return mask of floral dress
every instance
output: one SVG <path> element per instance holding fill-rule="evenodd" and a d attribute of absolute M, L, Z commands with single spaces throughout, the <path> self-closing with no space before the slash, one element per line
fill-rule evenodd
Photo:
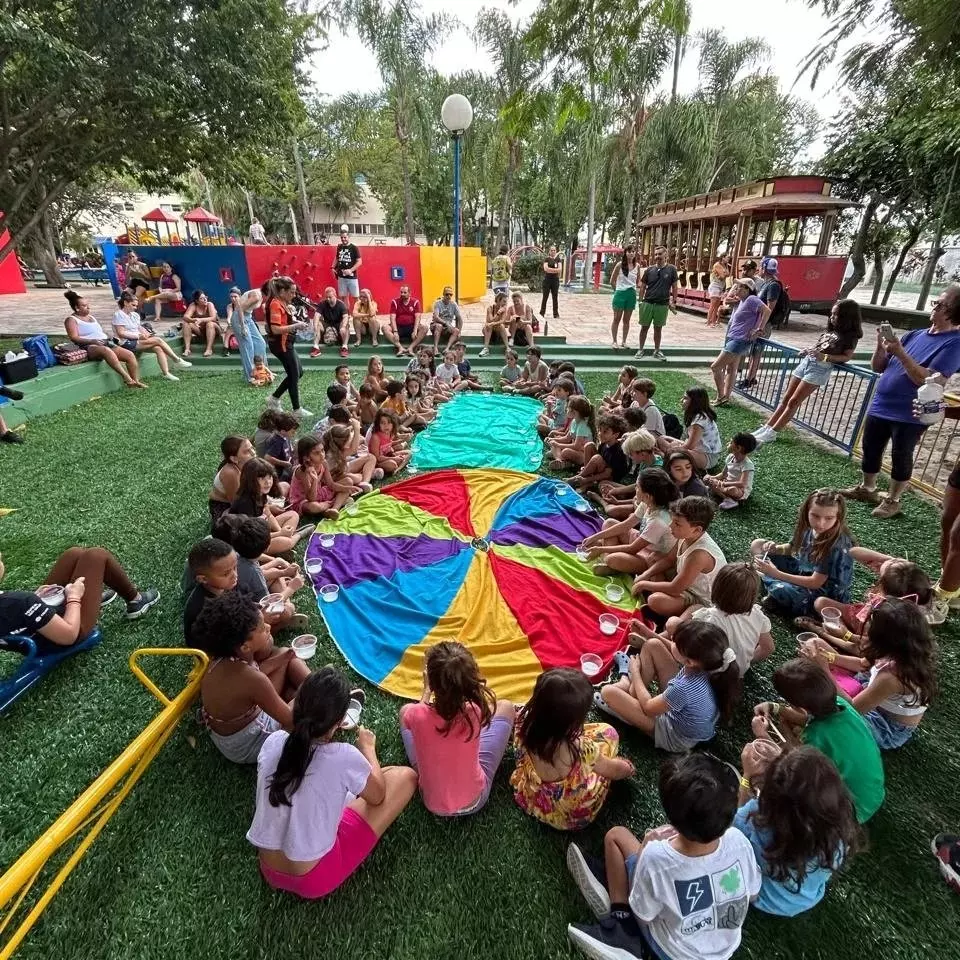
<path fill-rule="evenodd" d="M 527 813 L 558 830 L 577 830 L 586 827 L 595 819 L 607 797 L 611 781 L 595 772 L 593 767 L 598 757 L 614 758 L 618 753 L 619 738 L 615 729 L 606 723 L 589 723 L 584 725 L 578 744 L 581 757 L 561 781 L 543 781 L 537 772 L 532 758 L 515 735 L 516 768 L 510 778 L 516 804 Z"/>

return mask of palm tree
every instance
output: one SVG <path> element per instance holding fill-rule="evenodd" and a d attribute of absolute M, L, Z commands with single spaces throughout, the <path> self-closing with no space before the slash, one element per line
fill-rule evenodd
<path fill-rule="evenodd" d="M 374 53 L 385 87 L 386 96 L 393 120 L 395 138 L 399 147 L 403 182 L 405 235 L 407 244 L 414 244 L 416 235 L 410 158 L 411 140 L 414 134 L 418 81 L 425 68 L 424 61 L 442 39 L 450 27 L 450 18 L 445 15 L 424 15 L 417 0 L 357 0 L 352 12 L 352 19 L 362 40 Z"/>
<path fill-rule="evenodd" d="M 510 217 L 514 179 L 522 161 L 522 145 L 529 135 L 534 121 L 543 108 L 544 92 L 535 90 L 535 85 L 543 70 L 543 60 L 525 41 L 526 27 L 513 23 L 504 12 L 484 7 L 478 16 L 474 31 L 475 40 L 490 56 L 503 145 L 506 152 L 506 167 L 503 179 L 495 248 L 501 245 Z"/>

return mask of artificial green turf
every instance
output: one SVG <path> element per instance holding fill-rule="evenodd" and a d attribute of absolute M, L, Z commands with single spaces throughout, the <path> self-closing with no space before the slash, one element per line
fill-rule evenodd
<path fill-rule="evenodd" d="M 254 852 L 244 838 L 252 813 L 254 772 L 223 761 L 190 716 L 180 727 L 41 919 L 18 955 L 27 958 L 129 960 L 233 960 L 315 958 L 496 958 L 540 960 L 577 955 L 566 940 L 565 924 L 590 917 L 563 865 L 567 837 L 540 825 L 514 807 L 507 782 L 511 766 L 506 758 L 485 811 L 458 821 L 434 818 L 415 800 L 359 873 L 326 902 L 306 903 L 269 890 L 259 878 Z M 106 638 L 101 647 L 64 665 L 0 720 L 0 864 L 9 865 L 154 716 L 157 706 L 126 668 L 126 658 L 135 647 L 180 645 L 179 577 L 188 547 L 207 531 L 206 498 L 223 434 L 252 431 L 264 394 L 240 386 L 239 378 L 185 376 L 179 385 L 153 381 L 149 392 L 122 392 L 29 424 L 24 447 L 0 448 L 0 505 L 19 508 L 0 522 L 0 546 L 8 565 L 7 588 L 35 586 L 60 552 L 75 543 L 101 544 L 116 552 L 140 584 L 158 585 L 164 600 L 145 620 L 126 624 L 116 604 L 104 614 Z M 885 756 L 889 800 L 868 827 L 871 847 L 832 882 L 825 901 L 806 916 L 782 921 L 751 911 L 738 957 L 755 959 L 956 956 L 956 898 L 940 880 L 928 848 L 931 834 L 960 827 L 956 620 L 941 629 L 941 695 L 909 746 Z M 847 459 L 823 453 L 791 434 L 759 452 L 756 487 L 747 507 L 718 517 L 712 531 L 731 558 L 742 557 L 752 536 L 788 539 L 800 500 L 814 487 L 847 484 L 856 474 Z M 615 786 L 599 821 L 577 839 L 598 850 L 605 828 L 622 822 L 639 832 L 661 820 L 655 785 L 659 757 L 644 736 L 624 730 L 622 746 L 638 768 L 636 780 Z M 910 497 L 902 517 L 884 523 L 872 520 L 865 506 L 853 505 L 851 527 L 862 543 L 913 558 L 936 574 L 938 525 L 936 509 Z M 775 658 L 751 672 L 734 728 L 720 735 L 710 749 L 735 763 L 747 737 L 751 705 L 772 695 L 768 679 L 773 665 L 794 655 L 793 630 L 777 622 Z M 396 721 L 397 701 L 369 687 L 365 721 L 376 733 L 383 762 L 404 762 Z M 660 405 L 675 410 L 688 377 L 666 371 L 656 377 Z M 314 664 L 341 662 L 306 594 L 300 600 L 323 644 Z M 732 406 L 719 412 L 723 436 L 757 425 L 756 415 Z M 304 401 L 316 411 L 325 384 L 308 377 Z M 171 690 L 183 675 L 175 665 L 153 669 Z M 591 396 L 612 385 L 608 377 L 586 377 Z"/>

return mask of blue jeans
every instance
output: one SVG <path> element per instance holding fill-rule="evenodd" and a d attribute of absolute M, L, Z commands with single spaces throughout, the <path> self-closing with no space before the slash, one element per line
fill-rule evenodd
<path fill-rule="evenodd" d="M 762 581 L 769 597 L 792 617 L 814 614 L 814 602 L 818 597 L 826 595 L 822 589 L 815 590 L 790 584 L 764 575 Z M 795 575 L 809 574 L 810 569 L 802 569 L 794 557 L 782 555 L 771 555 L 769 560 L 778 570 Z"/>
<path fill-rule="evenodd" d="M 240 323 L 232 317 L 230 327 L 237 339 L 240 352 L 244 375 L 244 379 L 249 381 L 254 367 L 253 358 L 256 355 L 266 358 L 267 352 L 266 344 L 255 322 L 249 320 L 243 323 L 244 332 L 241 334 Z"/>

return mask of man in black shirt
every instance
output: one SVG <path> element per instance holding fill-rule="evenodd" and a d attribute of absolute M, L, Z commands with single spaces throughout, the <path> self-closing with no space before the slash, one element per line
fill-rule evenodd
<path fill-rule="evenodd" d="M 639 318 L 640 325 L 639 348 L 635 355 L 635 359 L 642 359 L 645 354 L 645 343 L 648 330 L 652 323 L 654 329 L 654 358 L 665 362 L 667 358 L 661 349 L 661 340 L 662 328 L 666 324 L 668 309 L 676 313 L 676 299 L 678 287 L 678 274 L 675 266 L 666 263 L 666 249 L 660 245 L 654 249 L 654 263 L 643 272 L 639 280 L 638 287 L 641 304 Z"/>
<path fill-rule="evenodd" d="M 358 271 L 362 264 L 362 259 L 358 247 L 349 241 L 349 233 L 347 225 L 343 223 L 340 234 L 340 242 L 336 248 L 333 263 L 333 272 L 337 279 L 337 295 L 347 298 L 346 302 L 351 312 L 354 304 L 359 295 L 360 289 Z"/>
<path fill-rule="evenodd" d="M 340 343 L 340 357 L 346 357 L 350 354 L 347 346 L 351 318 L 351 314 L 342 300 L 338 299 L 333 287 L 326 287 L 324 298 L 317 306 L 317 315 L 314 327 L 314 344 L 309 356 L 314 357 L 320 356 L 322 352 L 320 345 L 321 338 L 327 343 L 327 329 L 334 330 Z"/>

